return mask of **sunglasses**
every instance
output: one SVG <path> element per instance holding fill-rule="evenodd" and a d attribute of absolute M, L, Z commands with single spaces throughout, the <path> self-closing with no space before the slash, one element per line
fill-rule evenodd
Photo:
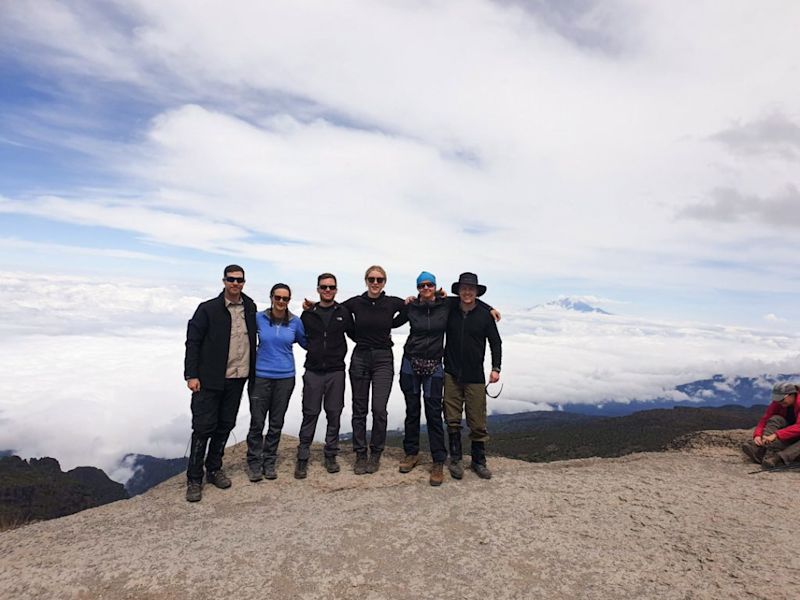
<path fill-rule="evenodd" d="M 283 302 L 287 303 L 291 300 L 291 296 L 287 296 L 273 295 L 272 297 L 274 301 L 279 302 Z"/>
<path fill-rule="evenodd" d="M 229 283 L 242 283 L 246 282 L 244 277 L 239 277 L 225 276 L 224 280 Z"/>
<path fill-rule="evenodd" d="M 336 285 L 318 285 L 318 289 L 322 291 L 334 291 L 338 288 L 337 287 Z"/>
<path fill-rule="evenodd" d="M 383 283 L 386 281 L 385 277 L 367 277 L 366 279 L 370 284 L 379 283 Z"/>
<path fill-rule="evenodd" d="M 417 287 L 418 289 L 429 288 L 435 288 L 435 284 L 430 282 L 421 282 Z"/>
<path fill-rule="evenodd" d="M 485 389 L 486 394 L 491 398 L 495 399 L 499 397 L 502 392 L 503 387 L 503 383 L 501 383 L 500 388 L 497 392 L 497 394 L 492 394 L 489 390 L 489 385 L 491 384 L 486 384 Z"/>

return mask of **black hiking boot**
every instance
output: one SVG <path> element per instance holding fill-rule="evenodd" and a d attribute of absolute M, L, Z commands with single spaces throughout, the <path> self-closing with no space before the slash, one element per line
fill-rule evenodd
<path fill-rule="evenodd" d="M 473 441 L 471 449 L 472 460 L 470 466 L 471 470 L 477 474 L 479 478 L 486 479 L 491 479 L 492 475 L 491 472 L 486 465 L 485 446 L 484 442 Z"/>
<path fill-rule="evenodd" d="M 367 473 L 367 457 L 366 452 L 358 452 L 356 458 L 354 466 L 354 474 L 358 475 L 362 475 Z"/>
<path fill-rule="evenodd" d="M 263 478 L 262 467 L 259 465 L 247 465 L 246 471 L 248 478 L 250 482 L 260 482 Z"/>
<path fill-rule="evenodd" d="M 308 472 L 308 459 L 297 459 L 294 474 L 295 479 L 306 479 Z"/>
<path fill-rule="evenodd" d="M 337 461 L 336 456 L 325 456 L 324 461 L 324 466 L 327 472 L 332 474 L 340 472 L 340 466 Z"/>
<path fill-rule="evenodd" d="M 276 467 L 274 463 L 265 464 L 263 468 L 264 478 L 268 480 L 273 480 L 277 479 Z"/>
<path fill-rule="evenodd" d="M 366 468 L 366 473 L 373 474 L 377 472 L 380 468 L 381 452 L 372 452 L 367 463 Z"/>

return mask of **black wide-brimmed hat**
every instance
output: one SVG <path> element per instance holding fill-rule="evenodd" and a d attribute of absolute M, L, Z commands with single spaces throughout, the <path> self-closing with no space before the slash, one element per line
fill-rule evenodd
<path fill-rule="evenodd" d="M 477 296 L 482 296 L 487 290 L 486 286 L 478 284 L 478 277 L 475 273 L 468 272 L 460 274 L 458 282 L 452 283 L 451 292 L 457 295 L 459 292 L 459 286 L 462 284 L 467 284 L 476 286 L 477 290 Z"/>

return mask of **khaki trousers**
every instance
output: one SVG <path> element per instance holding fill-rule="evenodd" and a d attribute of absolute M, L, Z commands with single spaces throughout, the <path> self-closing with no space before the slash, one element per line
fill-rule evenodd
<path fill-rule="evenodd" d="M 466 412 L 467 425 L 470 430 L 470 440 L 478 442 L 486 442 L 490 439 L 486 427 L 486 400 L 485 385 L 480 383 L 476 384 L 462 384 L 456 381 L 453 376 L 445 372 L 444 377 L 444 392 L 443 403 L 446 423 L 449 431 L 459 431 L 461 427 L 462 412 Z"/>

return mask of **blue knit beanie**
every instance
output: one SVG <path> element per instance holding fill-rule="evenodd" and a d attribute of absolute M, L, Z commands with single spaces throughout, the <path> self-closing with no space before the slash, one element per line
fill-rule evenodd
<path fill-rule="evenodd" d="M 416 282 L 418 287 L 422 282 L 427 281 L 432 282 L 436 287 L 436 277 L 431 273 L 426 271 L 422 271 L 418 276 Z"/>

